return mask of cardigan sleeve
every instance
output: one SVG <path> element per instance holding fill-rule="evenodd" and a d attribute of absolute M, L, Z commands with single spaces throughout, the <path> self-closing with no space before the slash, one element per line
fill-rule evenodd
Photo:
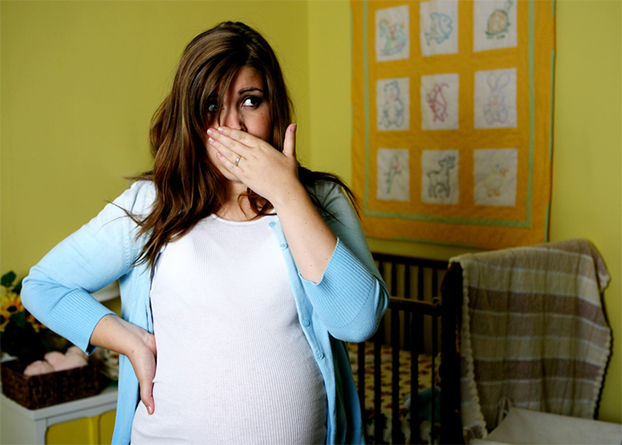
<path fill-rule="evenodd" d="M 332 336 L 343 341 L 358 342 L 366 340 L 375 333 L 387 307 L 389 296 L 386 286 L 380 275 L 367 245 L 365 236 L 356 214 L 349 201 L 340 188 L 332 184 L 326 184 L 322 187 L 324 192 L 323 203 L 332 216 L 326 217 L 327 223 L 338 239 L 336 247 L 320 282 L 316 284 L 301 277 L 306 292 L 315 309 Z"/>
<path fill-rule="evenodd" d="M 109 204 L 93 219 L 57 245 L 37 264 L 31 269 L 29 274 L 24 280 L 21 295 L 24 306 L 42 323 L 86 352 L 92 352 L 93 348 L 89 346 L 90 337 L 96 325 L 103 316 L 113 313 L 93 298 L 91 294 L 118 279 L 129 271 L 136 256 L 136 244 L 134 240 L 138 226 L 127 215 L 123 209 L 133 213 L 144 205 L 145 195 L 141 190 L 145 188 L 145 181 L 134 184 L 113 202 Z"/>

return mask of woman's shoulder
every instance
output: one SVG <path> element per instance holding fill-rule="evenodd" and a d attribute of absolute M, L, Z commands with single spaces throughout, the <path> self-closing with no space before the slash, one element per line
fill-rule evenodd
<path fill-rule="evenodd" d="M 156 198 L 156 189 L 154 183 L 149 180 L 139 180 L 135 182 L 118 197 L 114 200 L 113 204 L 118 207 L 133 214 L 138 215 L 148 213 Z"/>
<path fill-rule="evenodd" d="M 331 196 L 335 196 L 342 193 L 341 186 L 337 183 L 333 181 L 326 179 L 319 179 L 310 184 L 311 185 L 306 185 L 306 189 L 317 197 L 326 199 Z"/>

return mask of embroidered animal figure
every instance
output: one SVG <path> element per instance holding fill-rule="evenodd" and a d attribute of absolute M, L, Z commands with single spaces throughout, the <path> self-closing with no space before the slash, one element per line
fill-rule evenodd
<path fill-rule="evenodd" d="M 504 159 L 498 156 L 494 156 L 490 162 L 490 168 L 491 172 L 484 180 L 484 185 L 487 191 L 488 198 L 492 198 L 494 196 L 500 196 L 502 187 L 505 181 L 505 177 L 508 171 Z"/>
<path fill-rule="evenodd" d="M 385 182 L 386 186 L 386 191 L 387 195 L 391 193 L 393 183 L 396 176 L 401 173 L 399 156 L 396 153 L 391 159 L 388 169 L 387 174 L 387 178 Z"/>
<path fill-rule="evenodd" d="M 487 24 L 486 34 L 489 39 L 495 38 L 504 38 L 510 26 L 509 15 L 509 11 L 513 4 L 513 0 L 507 0 L 505 3 L 503 8 L 495 9 L 489 17 Z"/>
<path fill-rule="evenodd" d="M 444 87 L 450 88 L 447 83 L 438 84 L 437 82 L 430 91 L 426 93 L 426 100 L 431 109 L 433 113 L 433 121 L 439 120 L 443 123 L 448 115 L 447 110 L 448 106 L 447 101 L 444 96 L 442 91 Z"/>
<path fill-rule="evenodd" d="M 510 82 L 510 77 L 507 72 L 503 72 L 497 77 L 494 73 L 490 73 L 487 80 L 488 85 L 491 91 L 488 98 L 488 102 L 484 107 L 484 115 L 488 124 L 491 125 L 495 122 L 506 123 L 508 118 L 508 111 L 505 105 L 505 94 L 503 90 Z"/>
<path fill-rule="evenodd" d="M 434 12 L 430 14 L 431 23 L 429 31 L 424 33 L 425 35 L 427 45 L 429 46 L 431 41 L 434 41 L 438 44 L 440 44 L 449 38 L 453 30 L 453 21 L 450 16 L 442 13 Z"/>
<path fill-rule="evenodd" d="M 400 89 L 397 81 L 393 80 L 385 84 L 383 89 L 385 101 L 383 105 L 381 118 L 380 122 L 381 128 L 388 129 L 392 126 L 399 129 L 404 125 L 404 105 L 400 97 Z"/>
<path fill-rule="evenodd" d="M 378 29 L 379 35 L 381 39 L 384 39 L 384 47 L 380 50 L 381 54 L 387 56 L 399 53 L 407 44 L 407 38 L 404 29 L 404 25 L 401 23 L 397 23 L 391 24 L 386 18 L 379 21 Z"/>
<path fill-rule="evenodd" d="M 428 193 L 431 198 L 441 199 L 450 197 L 451 191 L 449 170 L 455 167 L 455 156 L 449 155 L 437 161 L 441 169 L 437 170 L 433 170 L 426 172 L 429 179 Z"/>

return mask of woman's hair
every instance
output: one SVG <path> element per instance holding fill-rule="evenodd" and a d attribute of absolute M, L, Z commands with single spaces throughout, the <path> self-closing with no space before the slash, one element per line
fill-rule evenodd
<path fill-rule="evenodd" d="M 273 127 L 271 144 L 282 152 L 285 133 L 291 121 L 292 106 L 277 58 L 267 41 L 256 31 L 242 23 L 225 22 L 196 36 L 187 46 L 180 60 L 170 93 L 157 110 L 152 120 L 150 132 L 151 149 L 155 159 L 153 170 L 133 179 L 152 180 L 156 188 L 156 198 L 150 213 L 142 219 L 130 214 L 140 227 L 138 236 L 147 235 L 147 239 L 137 263 L 146 262 L 153 265 L 162 246 L 184 235 L 200 220 L 218 211 L 227 199 L 226 180 L 207 155 L 207 129 L 211 119 L 209 110 L 214 98 L 218 96 L 218 110 L 222 109 L 223 97 L 237 71 L 243 67 L 252 67 L 263 75 L 265 86 L 264 96 L 268 103 Z M 299 177 L 304 186 L 310 186 L 318 180 L 327 180 L 342 186 L 350 198 L 356 202 L 352 193 L 339 178 L 331 174 L 312 172 L 299 166 Z M 271 204 L 248 189 L 247 194 L 256 217 L 267 214 L 273 209 Z M 311 194 L 312 201 L 322 211 L 326 211 L 317 198 Z"/>

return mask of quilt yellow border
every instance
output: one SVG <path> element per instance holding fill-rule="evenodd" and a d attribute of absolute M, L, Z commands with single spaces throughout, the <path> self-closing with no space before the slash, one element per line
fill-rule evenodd
<path fill-rule="evenodd" d="M 554 2 L 546 0 L 456 0 L 452 1 L 352 1 L 353 45 L 353 188 L 363 201 L 362 221 L 365 232 L 372 237 L 431 242 L 493 249 L 547 242 L 551 179 L 552 110 L 554 62 Z M 491 25 L 492 19 L 500 17 L 502 25 Z"/>

